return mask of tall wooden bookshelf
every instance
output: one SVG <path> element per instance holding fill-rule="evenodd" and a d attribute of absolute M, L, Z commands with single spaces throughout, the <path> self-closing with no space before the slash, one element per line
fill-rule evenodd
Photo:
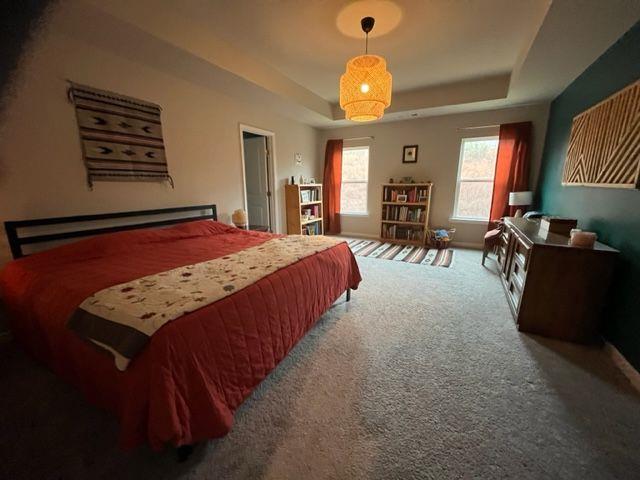
<path fill-rule="evenodd" d="M 324 231 L 323 221 L 322 190 L 322 184 L 295 184 L 293 185 L 286 185 L 285 192 L 286 202 L 287 234 L 323 235 Z M 306 218 L 303 214 L 305 210 L 311 210 L 311 216 Z"/>
<path fill-rule="evenodd" d="M 432 182 L 426 183 L 391 183 L 382 185 L 382 209 L 380 233 L 380 239 L 387 241 L 393 241 L 394 243 L 422 245 L 426 244 L 429 225 L 429 215 L 431 203 Z"/>

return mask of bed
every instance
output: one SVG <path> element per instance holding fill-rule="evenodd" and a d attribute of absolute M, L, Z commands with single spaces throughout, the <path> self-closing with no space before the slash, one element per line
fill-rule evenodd
<path fill-rule="evenodd" d="M 12 222 L 5 224 L 15 260 L 6 265 L 0 275 L 0 287 L 14 337 L 34 357 L 49 367 L 58 375 L 81 390 L 89 401 L 116 414 L 120 423 L 120 445 L 127 450 L 146 442 L 156 451 L 169 444 L 178 447 L 225 435 L 232 428 L 234 411 L 341 295 L 357 287 L 361 279 L 357 264 L 346 243 L 341 243 L 292 263 L 217 301 L 179 317 L 161 327 L 123 372 L 115 368 L 113 356 L 68 328 L 67 322 L 83 301 L 100 290 L 161 272 L 246 251 L 279 237 L 268 233 L 247 231 L 216 222 L 215 206 L 197 206 L 171 209 Z M 119 220 L 143 216 L 198 212 L 206 208 L 209 214 L 128 225 L 114 225 L 20 237 L 19 231 L 24 228 Z M 95 236 L 27 256 L 22 253 L 23 245 L 88 236 Z"/>

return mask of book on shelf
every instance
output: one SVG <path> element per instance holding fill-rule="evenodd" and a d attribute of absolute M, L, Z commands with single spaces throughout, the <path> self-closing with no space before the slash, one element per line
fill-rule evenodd
<path fill-rule="evenodd" d="M 320 223 L 318 222 L 314 222 L 316 223 L 311 223 L 303 226 L 302 229 L 302 234 L 305 235 L 319 235 L 320 233 Z"/>
<path fill-rule="evenodd" d="M 406 202 L 411 203 L 426 202 L 428 198 L 428 189 L 423 187 L 405 187 L 385 186 L 383 197 L 386 202 L 398 202 L 398 196 L 406 196 Z"/>
<path fill-rule="evenodd" d="M 424 207 L 419 206 L 404 206 L 386 205 L 383 210 L 383 219 L 393 221 L 403 221 L 417 223 L 424 223 L 426 211 L 425 211 Z"/>
<path fill-rule="evenodd" d="M 301 189 L 300 191 L 301 203 L 306 203 L 310 202 L 319 201 L 320 200 L 319 195 L 320 190 L 317 188 L 311 188 L 309 189 Z"/>
<path fill-rule="evenodd" d="M 422 228 L 413 228 L 405 226 L 397 225 L 390 225 L 384 224 L 382 230 L 382 239 L 397 240 L 419 241 L 423 241 L 424 231 Z"/>

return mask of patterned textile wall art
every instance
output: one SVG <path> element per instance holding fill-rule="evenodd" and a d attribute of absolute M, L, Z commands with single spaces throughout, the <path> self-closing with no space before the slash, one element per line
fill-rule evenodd
<path fill-rule="evenodd" d="M 611 187 L 618 188 L 640 188 L 640 79 L 577 116 L 573 120 L 567 157 L 565 162 L 562 185 Z"/>
<path fill-rule="evenodd" d="M 163 140 L 161 121 L 161 107 L 155 104 L 82 85 L 72 83 L 68 94 L 75 107 L 89 186 L 92 188 L 95 181 L 168 181 L 173 188 L 173 180 L 169 174 Z"/>

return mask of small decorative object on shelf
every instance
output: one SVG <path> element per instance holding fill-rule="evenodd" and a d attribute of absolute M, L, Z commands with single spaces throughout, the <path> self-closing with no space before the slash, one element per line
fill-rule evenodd
<path fill-rule="evenodd" d="M 248 217 L 246 212 L 242 209 L 236 209 L 232 214 L 232 223 L 237 227 L 243 229 L 247 229 L 248 225 Z"/>
<path fill-rule="evenodd" d="M 382 198 L 381 239 L 399 243 L 422 245 L 426 244 L 430 209 L 432 185 L 429 181 L 425 183 L 390 183 L 382 185 Z"/>
<path fill-rule="evenodd" d="M 303 221 L 312 219 L 313 218 L 312 209 L 308 208 L 302 210 L 302 219 Z"/>
<path fill-rule="evenodd" d="M 324 234 L 323 222 L 322 199 L 322 185 L 318 184 L 304 183 L 306 184 L 286 185 L 285 190 L 287 225 L 287 234 L 320 235 Z"/>

